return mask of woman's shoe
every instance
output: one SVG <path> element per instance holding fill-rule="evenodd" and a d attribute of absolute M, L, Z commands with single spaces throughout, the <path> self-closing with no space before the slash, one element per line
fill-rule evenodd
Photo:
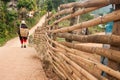
<path fill-rule="evenodd" d="M 26 48 L 26 45 L 24 45 L 24 48 Z"/>
<path fill-rule="evenodd" d="M 21 45 L 21 48 L 23 48 L 23 45 Z"/>

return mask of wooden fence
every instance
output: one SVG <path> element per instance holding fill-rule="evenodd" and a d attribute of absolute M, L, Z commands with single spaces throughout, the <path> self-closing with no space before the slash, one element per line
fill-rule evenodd
<path fill-rule="evenodd" d="M 108 22 L 113 21 L 120 20 L 120 9 L 114 11 L 104 16 L 101 16 L 84 22 L 78 23 L 75 22 L 76 17 L 98 9 L 111 4 L 116 5 L 116 4 L 120 4 L 120 0 L 88 0 L 85 2 L 75 2 L 67 4 L 60 5 L 58 8 L 58 12 L 54 14 L 50 14 L 46 17 L 46 21 L 43 25 L 38 27 L 35 31 L 34 37 L 34 41 L 36 45 L 36 48 L 39 54 L 42 61 L 49 61 L 53 71 L 58 75 L 61 80 L 111 80 L 120 80 L 120 71 L 112 68 L 108 65 L 104 65 L 100 63 L 100 59 L 102 55 L 103 56 L 113 61 L 117 64 L 119 64 L 120 62 L 120 52 L 119 50 L 107 49 L 100 47 L 87 46 L 87 44 L 85 45 L 81 45 L 80 43 L 90 43 L 109 44 L 118 47 L 120 46 L 120 36 L 114 35 L 82 35 L 72 34 L 73 31 L 79 29 L 91 27 Z M 66 20 L 70 20 L 70 25 L 64 26 L 60 26 L 61 21 L 62 22 Z M 100 74 L 104 71 L 108 76 L 103 76 Z"/>

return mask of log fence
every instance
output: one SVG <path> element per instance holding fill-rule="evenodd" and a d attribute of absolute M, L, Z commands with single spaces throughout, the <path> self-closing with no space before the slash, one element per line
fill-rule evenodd
<path fill-rule="evenodd" d="M 79 29 L 91 27 L 111 21 L 113 21 L 120 20 L 120 9 L 112 12 L 113 13 L 107 14 L 108 15 L 98 17 L 91 20 L 80 23 L 75 24 L 75 22 L 70 26 L 60 27 L 59 24 L 62 21 L 71 19 L 75 19 L 75 17 L 79 16 L 103 7 L 112 4 L 120 4 L 120 0 L 88 0 L 85 2 L 73 2 L 75 3 L 64 4 L 59 6 L 59 10 L 56 14 L 52 14 L 52 16 L 47 16 L 46 19 L 45 23 L 41 26 L 40 26 L 35 30 L 34 37 L 34 41 L 36 50 L 37 50 L 42 61 L 49 61 L 50 64 L 44 64 L 47 66 L 52 66 L 52 69 L 54 73 L 58 76 L 60 80 L 109 80 L 108 76 L 105 76 L 101 75 L 102 71 L 103 71 L 108 75 L 112 76 L 114 79 L 115 80 L 120 80 L 120 73 L 118 70 L 112 69 L 109 65 L 105 65 L 100 62 L 100 57 L 103 56 L 119 64 L 120 62 L 120 51 L 111 49 L 107 49 L 100 47 L 91 46 L 87 46 L 87 42 L 88 43 L 104 44 L 108 44 L 113 45 L 117 47 L 120 47 L 120 36 L 118 35 L 81 35 L 69 33 L 69 31 L 73 31 Z M 72 40 L 72 42 L 66 41 L 67 40 L 59 41 L 58 38 L 63 39 L 67 39 Z M 74 11 L 72 10 L 76 8 L 83 8 L 81 9 L 76 10 L 73 12 Z M 85 43 L 86 45 L 81 45 L 81 43 Z M 53 21 L 52 22 L 50 25 L 49 21 Z"/>

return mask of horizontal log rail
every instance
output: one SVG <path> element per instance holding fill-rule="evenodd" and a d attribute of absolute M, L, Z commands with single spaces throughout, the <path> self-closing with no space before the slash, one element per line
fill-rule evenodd
<path fill-rule="evenodd" d="M 64 42 L 60 43 L 70 48 L 78 49 L 78 50 L 90 53 L 94 54 L 98 54 L 99 55 L 104 56 L 119 63 L 120 63 L 120 52 L 115 50 L 102 48 L 94 47 L 87 46 L 72 44 L 74 43 Z"/>
<path fill-rule="evenodd" d="M 90 59 L 85 59 L 79 56 L 77 56 L 71 53 L 67 54 L 69 53 L 64 53 L 64 55 L 65 55 L 72 60 L 78 64 L 82 64 L 80 63 L 82 62 L 87 65 L 88 64 L 90 65 L 88 66 L 93 66 L 94 68 L 98 68 L 102 70 L 103 71 L 104 71 L 113 76 L 118 78 L 119 80 L 120 77 L 117 77 L 120 75 L 119 71 L 116 71 L 110 68 L 99 63 L 94 62 L 89 60 Z M 108 80 L 108 79 L 101 76 L 99 79 L 102 80 Z M 59 52 L 59 50 L 56 50 L 56 52 Z M 85 68 L 85 65 L 84 66 Z M 93 71 L 93 73 L 94 73 L 94 72 Z"/>
<path fill-rule="evenodd" d="M 120 10 L 116 10 L 118 11 L 115 11 L 104 16 L 99 17 L 88 21 L 84 22 L 71 26 L 59 29 L 49 31 L 55 33 L 61 32 L 65 32 L 72 31 L 78 29 L 91 27 L 96 25 L 101 24 L 112 21 L 119 20 L 120 20 L 120 18 L 117 16 L 120 16 Z"/>
<path fill-rule="evenodd" d="M 77 7 L 82 7 L 80 8 L 85 7 L 94 7 L 103 5 L 107 5 L 106 6 L 110 4 L 119 4 L 120 2 L 119 0 L 88 0 L 84 2 L 76 2 L 65 4 L 60 5 L 61 10 L 63 8 L 64 10 L 64 8 Z"/>
<path fill-rule="evenodd" d="M 104 6 L 101 6 L 99 7 L 86 8 L 81 9 L 72 14 L 70 14 L 55 21 L 53 24 L 49 25 L 49 27 L 51 27 L 60 22 L 68 19 L 73 18 L 79 15 L 85 14 L 89 12 L 93 11 L 102 7 Z"/>
<path fill-rule="evenodd" d="M 79 35 L 67 33 L 57 33 L 56 36 L 62 38 L 64 38 L 72 40 L 81 42 L 86 43 L 98 43 L 105 44 L 109 44 L 117 46 L 120 46 L 119 42 L 120 44 L 120 36 L 112 35 L 86 35 L 82 36 L 84 35 Z"/>
<path fill-rule="evenodd" d="M 79 57 L 72 54 L 70 54 L 68 55 L 66 52 L 63 54 L 66 55 L 68 57 L 69 56 L 69 58 L 71 58 L 75 57 L 74 60 L 76 61 L 77 60 L 81 60 L 77 62 L 81 62 L 81 61 L 86 63 L 87 64 L 92 64 L 92 65 L 97 67 L 102 70 L 115 77 L 119 79 L 120 79 L 120 72 L 118 71 L 116 71 L 110 68 L 99 63 L 94 62 L 83 58 L 79 56 Z M 56 44 L 56 46 L 61 46 L 59 47 L 63 46 L 61 45 L 56 42 L 51 40 L 52 42 Z M 61 52 L 61 51 L 57 49 L 52 49 L 55 51 L 57 52 L 55 53 L 60 52 Z M 72 44 L 72 46 L 76 46 L 71 43 L 68 44 Z M 63 49 L 67 49 L 64 47 L 64 48 L 62 47 Z M 64 43 L 63 44 L 66 46 Z M 63 55 L 62 52 L 61 54 Z M 81 48 L 80 46 L 79 48 Z M 71 51 L 70 49 L 69 51 Z M 72 47 L 72 48 L 73 48 L 74 47 Z M 95 49 L 94 50 L 95 52 Z M 63 51 L 63 50 L 62 49 L 62 51 Z M 97 51 L 96 50 L 96 52 L 97 52 Z M 109 53 L 108 52 L 108 54 L 109 54 Z M 71 55 L 72 55 L 72 56 L 71 57 Z"/>
<path fill-rule="evenodd" d="M 61 16 L 59 15 L 65 14 L 72 13 L 72 9 L 74 8 L 68 8 L 70 9 L 65 9 L 60 11 L 53 15 L 51 17 L 47 19 L 48 21 L 51 20 L 51 19 L 56 17 L 57 16 Z"/>
<path fill-rule="evenodd" d="M 118 71 L 116 71 L 102 64 L 88 60 L 83 58 L 79 56 L 79 57 L 72 54 L 68 54 L 70 55 L 66 54 L 66 56 L 70 56 L 68 57 L 72 59 L 76 62 L 77 60 L 78 63 L 83 62 L 86 64 L 89 64 L 90 66 L 94 66 L 94 68 L 97 68 L 102 70 L 103 71 L 104 71 L 110 75 L 116 77 L 118 79 L 120 79 L 120 72 Z M 105 79 L 104 77 L 103 79 Z"/>

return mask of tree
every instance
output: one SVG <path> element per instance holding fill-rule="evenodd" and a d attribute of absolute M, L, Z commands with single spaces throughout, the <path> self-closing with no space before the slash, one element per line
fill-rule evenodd
<path fill-rule="evenodd" d="M 18 9 L 20 9 L 24 7 L 25 8 L 30 11 L 31 10 L 36 10 L 37 9 L 36 0 L 18 0 L 18 4 L 17 5 Z"/>
<path fill-rule="evenodd" d="M 43 2 L 47 5 L 47 9 L 48 11 L 57 10 L 58 6 L 61 4 L 72 2 L 75 2 L 77 0 L 45 0 L 45 2 Z"/>

